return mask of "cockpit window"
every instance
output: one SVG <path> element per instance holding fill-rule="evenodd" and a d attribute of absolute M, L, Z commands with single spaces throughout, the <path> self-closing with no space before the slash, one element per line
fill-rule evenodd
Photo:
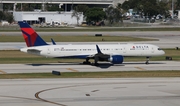
<path fill-rule="evenodd" d="M 158 50 L 163 50 L 160 48 L 158 48 Z"/>

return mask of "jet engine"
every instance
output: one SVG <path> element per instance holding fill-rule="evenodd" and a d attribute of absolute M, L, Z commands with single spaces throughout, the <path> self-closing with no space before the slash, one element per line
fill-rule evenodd
<path fill-rule="evenodd" d="M 122 55 L 114 55 L 110 56 L 111 57 L 107 60 L 110 62 L 114 64 L 122 64 L 124 59 Z"/>

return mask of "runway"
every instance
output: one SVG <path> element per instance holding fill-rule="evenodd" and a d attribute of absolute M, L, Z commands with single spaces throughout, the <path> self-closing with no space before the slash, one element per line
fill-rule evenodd
<path fill-rule="evenodd" d="M 48 72 L 48 73 L 53 71 L 68 72 L 96 72 L 113 71 L 144 71 L 155 70 L 159 71 L 164 70 L 180 70 L 180 62 L 176 61 L 150 61 L 150 63 L 151 64 L 147 65 L 143 62 L 124 62 L 123 64 L 117 65 L 113 65 L 109 63 L 102 63 L 98 66 L 86 65 L 84 65 L 80 63 L 63 63 L 45 64 L 0 64 L 0 72 L 1 74 L 14 73 L 37 73 Z"/>
<path fill-rule="evenodd" d="M 179 47 L 180 49 L 180 32 L 178 31 L 143 31 L 126 31 L 128 32 L 120 31 L 115 31 L 113 32 L 38 32 L 40 36 L 45 36 L 49 35 L 56 36 L 67 36 L 71 35 L 75 36 L 79 35 L 81 36 L 86 35 L 93 36 L 96 34 L 101 34 L 104 36 L 129 36 L 133 37 L 146 38 L 157 39 L 160 41 L 150 41 L 132 42 L 55 42 L 58 44 L 84 44 L 84 43 L 88 44 L 92 44 L 117 43 L 144 43 L 153 44 L 158 46 L 161 48 L 172 48 Z M 0 45 L 0 50 L 12 50 L 16 49 L 16 50 L 26 46 L 25 42 L 1 42 Z M 22 33 L 20 32 L 0 32 L 0 36 L 11 36 L 22 35 Z M 47 43 L 51 44 L 53 43 L 49 42 Z M 168 40 L 168 44 L 167 42 Z"/>
<path fill-rule="evenodd" d="M 121 106 L 119 105 L 126 106 L 145 106 L 143 105 L 150 106 L 180 106 L 180 89 L 179 91 L 180 85 L 180 78 L 113 78 L 87 79 L 85 78 L 81 79 L 75 78 L 77 79 L 0 79 L 0 102 L 1 106 Z"/>
<path fill-rule="evenodd" d="M 55 31 L 49 32 L 51 31 L 45 32 L 41 32 L 43 31 L 39 32 L 37 30 L 37 33 L 41 36 L 50 36 L 48 35 L 57 36 L 55 35 L 60 36 L 80 36 L 87 35 L 94 36 L 96 34 L 101 34 L 105 36 L 132 36 L 139 37 L 143 36 L 152 37 L 169 36 L 180 36 L 180 32 L 178 31 L 140 31 L 136 30 L 138 31 L 81 31 L 77 32 L 79 31 L 74 31 L 68 32 L 70 31 L 65 32 L 61 31 L 62 32 Z M 0 32 L 0 35 L 3 36 L 13 36 L 22 35 L 22 33 L 19 29 L 19 32 Z"/>

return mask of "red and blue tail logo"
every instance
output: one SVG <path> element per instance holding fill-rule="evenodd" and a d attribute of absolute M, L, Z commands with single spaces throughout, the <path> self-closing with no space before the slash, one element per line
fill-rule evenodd
<path fill-rule="evenodd" d="M 27 47 L 38 46 L 48 45 L 34 30 L 34 29 L 30 27 L 28 23 L 24 21 L 19 21 L 18 23 L 21 29 L 24 39 L 26 43 Z"/>

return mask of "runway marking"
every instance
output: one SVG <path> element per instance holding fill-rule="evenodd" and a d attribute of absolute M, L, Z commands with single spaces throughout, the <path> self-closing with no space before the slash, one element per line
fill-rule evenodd
<path fill-rule="evenodd" d="M 149 87 L 158 87 L 165 86 L 167 85 L 149 85 Z"/>
<path fill-rule="evenodd" d="M 62 106 L 68 106 L 63 104 L 62 104 L 51 101 L 50 101 L 42 98 L 38 95 L 44 92 L 58 89 L 66 88 L 77 87 L 77 85 L 73 85 L 75 86 L 69 86 L 61 87 L 53 88 L 42 90 L 36 93 L 35 96 L 37 99 L 45 102 L 57 105 Z"/>
<path fill-rule="evenodd" d="M 8 98 L 21 99 L 27 100 L 40 101 L 40 100 L 35 99 L 31 98 L 19 97 L 14 96 L 10 96 L 0 95 L 0 97 Z"/>
<path fill-rule="evenodd" d="M 133 67 L 136 68 L 142 71 L 146 70 L 146 69 L 139 67 Z"/>
<path fill-rule="evenodd" d="M 1 70 L 0 69 L 0 73 L 4 74 L 8 74 L 7 73 Z"/>
<path fill-rule="evenodd" d="M 100 90 L 94 90 L 90 92 L 96 92 Z"/>
<path fill-rule="evenodd" d="M 71 71 L 73 72 L 77 72 L 79 71 L 71 68 L 66 68 L 66 69 Z"/>

